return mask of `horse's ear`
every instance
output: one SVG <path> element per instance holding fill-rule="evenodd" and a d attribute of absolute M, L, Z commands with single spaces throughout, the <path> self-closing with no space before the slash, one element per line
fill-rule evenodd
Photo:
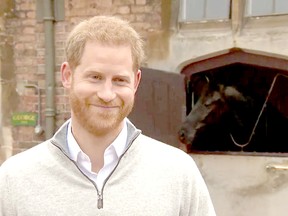
<path fill-rule="evenodd" d="M 198 84 L 201 83 L 200 85 L 201 85 L 205 84 L 210 83 L 211 79 L 210 77 L 209 79 L 209 75 L 202 73 L 204 74 L 200 73 L 198 74 L 193 75 L 190 77 L 190 81 L 195 85 L 199 85 Z"/>
<path fill-rule="evenodd" d="M 238 91 L 235 87 L 231 86 L 226 86 L 224 89 L 224 94 L 226 98 L 230 98 L 240 101 L 244 101 L 246 100 L 242 93 Z"/>

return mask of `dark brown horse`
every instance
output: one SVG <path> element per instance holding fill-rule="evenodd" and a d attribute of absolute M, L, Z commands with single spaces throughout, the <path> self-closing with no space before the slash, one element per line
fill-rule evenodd
<path fill-rule="evenodd" d="M 178 134 L 180 140 L 183 144 L 188 145 L 189 150 L 194 151 L 222 151 L 277 152 L 288 152 L 288 119 L 281 113 L 268 101 L 269 97 L 267 95 L 266 100 L 261 100 L 243 94 L 233 86 L 225 86 L 221 84 L 206 82 L 202 88 L 199 98 L 182 124 Z M 272 84 L 268 94 L 270 94 L 273 88 Z"/>

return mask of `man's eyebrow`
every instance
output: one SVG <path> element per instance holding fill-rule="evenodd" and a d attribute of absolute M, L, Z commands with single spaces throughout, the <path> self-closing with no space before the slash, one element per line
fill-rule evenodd
<path fill-rule="evenodd" d="M 90 73 L 105 73 L 98 70 L 90 69 L 87 70 L 83 72 Z"/>

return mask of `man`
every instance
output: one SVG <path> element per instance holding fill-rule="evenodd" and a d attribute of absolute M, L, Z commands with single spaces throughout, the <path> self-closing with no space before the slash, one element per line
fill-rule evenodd
<path fill-rule="evenodd" d="M 85 215 L 162 216 L 214 216 L 215 212 L 206 186 L 200 173 L 191 157 L 180 150 L 143 135 L 127 118 L 132 109 L 134 101 L 134 96 L 140 81 L 141 73 L 139 69 L 144 57 L 143 42 L 140 37 L 127 22 L 114 17 L 104 16 L 97 16 L 78 24 L 69 35 L 66 46 L 67 61 L 61 65 L 62 84 L 69 92 L 71 111 L 71 118 L 55 133 L 54 137 L 24 152 L 9 158 L 0 169 L 0 214 L 12 216 L 68 215 L 73 216 Z"/>

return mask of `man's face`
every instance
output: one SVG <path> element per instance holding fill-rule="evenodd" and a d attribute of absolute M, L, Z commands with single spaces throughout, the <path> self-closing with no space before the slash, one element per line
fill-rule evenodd
<path fill-rule="evenodd" d="M 106 46 L 96 42 L 90 41 L 86 43 L 80 63 L 72 73 L 67 64 L 62 70 L 62 77 L 67 81 L 63 81 L 64 86 L 70 89 L 70 100 L 72 112 L 71 115 L 73 121 L 77 121 L 77 123 L 94 135 L 102 135 L 107 133 L 112 130 L 119 129 L 124 118 L 128 116 L 132 109 L 134 104 L 134 98 L 141 76 L 141 71 L 134 72 L 132 68 L 133 64 L 131 54 L 131 50 L 129 46 Z"/>

